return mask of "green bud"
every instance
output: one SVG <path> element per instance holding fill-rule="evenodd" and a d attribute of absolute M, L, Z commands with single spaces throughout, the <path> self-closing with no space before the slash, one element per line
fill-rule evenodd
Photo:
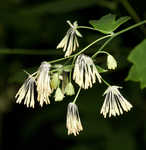
<path fill-rule="evenodd" d="M 52 77 L 51 84 L 52 89 L 56 89 L 59 85 L 60 84 L 59 75 L 58 73 L 54 73 Z"/>
<path fill-rule="evenodd" d="M 64 97 L 64 95 L 59 87 L 56 89 L 55 96 L 55 101 L 62 101 Z"/>
<path fill-rule="evenodd" d="M 112 55 L 108 55 L 107 59 L 107 63 L 108 69 L 113 69 L 114 71 L 117 67 L 117 63 L 115 59 Z"/>
<path fill-rule="evenodd" d="M 74 88 L 71 82 L 70 82 L 66 85 L 65 90 L 65 94 L 71 96 L 75 94 Z"/>

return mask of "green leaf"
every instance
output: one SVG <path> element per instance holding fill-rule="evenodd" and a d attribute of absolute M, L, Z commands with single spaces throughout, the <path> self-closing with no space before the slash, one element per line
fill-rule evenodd
<path fill-rule="evenodd" d="M 145 62 L 146 56 L 146 39 L 144 40 L 133 49 L 128 58 L 129 61 L 133 63 L 133 65 L 130 70 L 127 78 L 125 79 L 128 80 L 135 81 L 139 81 L 142 89 L 146 87 L 146 66 Z"/>
<path fill-rule="evenodd" d="M 125 79 L 128 80 L 137 81 L 135 82 L 139 81 L 139 75 L 137 71 L 137 67 L 134 65 L 133 65 L 130 70 L 127 78 Z"/>
<path fill-rule="evenodd" d="M 120 17 L 120 18 L 116 20 L 116 15 L 111 14 L 107 14 L 109 15 L 106 15 L 102 17 L 98 20 L 92 20 L 88 22 L 97 30 L 105 34 L 110 34 L 114 31 L 121 25 L 128 21 L 128 20 L 131 18 L 127 16 L 123 17 Z"/>

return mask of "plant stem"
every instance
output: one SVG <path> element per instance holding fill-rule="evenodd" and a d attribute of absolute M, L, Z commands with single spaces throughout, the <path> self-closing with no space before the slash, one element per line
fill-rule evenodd
<path fill-rule="evenodd" d="M 82 53 L 90 47 L 101 40 L 102 40 L 108 37 L 113 36 L 111 35 L 107 35 L 102 37 L 98 39 L 97 39 L 88 45 L 80 51 L 77 53 L 68 57 L 57 59 L 58 60 L 49 61 L 49 63 L 54 63 L 65 60 L 69 58 L 71 58 L 75 56 L 77 56 Z"/>
<path fill-rule="evenodd" d="M 47 51 L 45 50 L 33 50 L 17 49 L 7 49 L 9 48 L 2 49 L 1 47 L 0 52 L 0 54 L 5 54 L 7 55 L 12 54 L 29 55 L 54 55 L 57 53 L 55 52 L 59 52 L 56 54 L 58 54 L 61 55 L 62 53 L 58 51 L 53 50 L 55 49 Z M 115 37 L 118 35 L 123 33 L 134 28 L 144 24 L 146 23 L 146 20 L 145 20 L 143 21 L 142 21 L 127 28 L 112 35 L 107 35 L 102 37 L 98 39 L 92 43 L 76 54 L 72 55 L 68 57 L 62 58 L 56 60 L 50 61 L 50 63 L 54 63 L 57 62 L 70 58 L 75 57 L 73 56 L 78 55 L 83 52 L 88 48 L 97 42 L 108 37 L 113 36 L 107 41 L 110 41 L 105 44 L 107 44 Z M 83 28 L 92 30 L 97 31 L 97 30 L 91 27 L 82 26 L 78 26 L 78 28 Z"/>
<path fill-rule="evenodd" d="M 109 38 L 99 49 L 92 57 L 92 58 L 96 57 L 100 50 L 101 52 L 107 44 L 115 37 L 113 36 Z"/>
<path fill-rule="evenodd" d="M 114 37 L 119 35 L 130 30 L 142 25 L 146 23 L 146 20 L 145 20 L 143 21 L 142 21 L 127 28 L 118 32 L 113 35 Z"/>
<path fill-rule="evenodd" d="M 99 52 L 99 51 L 103 50 L 104 47 L 114 38 L 123 33 L 135 28 L 146 23 L 146 20 L 145 20 L 141 22 L 140 22 L 129 27 L 118 32 L 113 34 L 100 48 L 92 57 L 92 58 L 96 57 Z"/>
<path fill-rule="evenodd" d="M 91 30 L 98 31 L 97 29 L 91 27 L 85 26 L 78 26 L 78 29 L 82 28 L 83 29 L 87 29 Z"/>
<path fill-rule="evenodd" d="M 101 78 L 104 83 L 108 86 L 111 86 L 109 83 L 102 78 Z"/>
<path fill-rule="evenodd" d="M 106 37 L 111 37 L 113 35 L 106 35 L 108 36 L 104 36 L 96 40 L 87 46 L 76 54 L 77 55 L 81 54 L 82 53 L 91 46 L 103 39 L 108 38 Z"/>
<path fill-rule="evenodd" d="M 98 51 L 101 51 L 112 39 L 121 34 L 137 27 L 146 23 L 146 20 L 142 21 L 127 28 L 111 35 L 107 35 L 100 38 L 96 40 L 87 46 L 83 49 L 77 53 L 68 57 L 62 58 L 48 62 L 50 63 L 54 63 L 65 60 L 69 58 L 71 58 L 75 56 L 77 56 L 82 53 L 91 46 L 100 41 L 101 40 L 106 39 L 104 38 L 110 37 L 101 47 L 92 57 L 92 58 L 96 57 Z"/>
<path fill-rule="evenodd" d="M 98 53 L 96 54 L 102 53 L 103 54 L 110 55 L 108 52 L 104 51 L 98 51 Z"/>
<path fill-rule="evenodd" d="M 81 86 L 78 90 L 78 91 L 73 102 L 74 103 L 75 103 L 78 97 L 81 90 Z"/>
<path fill-rule="evenodd" d="M 130 15 L 131 17 L 132 15 L 132 18 L 136 21 L 134 22 L 139 22 L 140 20 L 139 16 L 138 15 L 134 9 L 133 8 L 128 1 L 129 0 L 120 0 L 121 3 L 125 8 Z"/>

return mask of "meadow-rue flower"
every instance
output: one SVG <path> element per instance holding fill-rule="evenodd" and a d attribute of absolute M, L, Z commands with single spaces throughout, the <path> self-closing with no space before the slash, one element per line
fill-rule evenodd
<path fill-rule="evenodd" d="M 113 69 L 114 71 L 116 67 L 117 69 L 117 63 L 115 59 L 112 55 L 108 55 L 107 58 L 107 63 L 108 69 Z"/>
<path fill-rule="evenodd" d="M 50 86 L 50 75 L 49 73 L 51 65 L 48 63 L 44 61 L 45 62 L 42 62 L 37 72 L 37 81 L 36 81 L 38 96 L 37 100 L 38 100 L 41 106 L 43 106 L 43 103 L 50 104 L 50 102 L 49 97 L 52 92 L 52 90 Z"/>
<path fill-rule="evenodd" d="M 119 115 L 121 114 L 122 115 L 124 110 L 125 111 L 127 112 L 130 111 L 131 107 L 132 109 L 132 106 L 121 94 L 118 89 L 122 87 L 116 86 L 109 86 L 105 92 L 104 91 L 105 99 L 103 105 L 101 109 L 101 112 L 99 113 L 103 114 L 103 115 L 105 119 L 108 113 L 109 115 L 109 117 Z"/>
<path fill-rule="evenodd" d="M 92 87 L 92 83 L 93 85 L 96 81 L 96 76 L 100 84 L 101 82 L 101 77 L 94 63 L 93 64 L 93 60 L 89 57 L 83 54 L 80 54 L 77 58 L 76 60 L 74 69 L 73 78 L 77 84 L 81 87 L 85 89 L 89 89 L 87 88 Z"/>
<path fill-rule="evenodd" d="M 55 101 L 62 101 L 64 97 L 64 95 L 59 87 L 56 89 L 55 96 Z"/>
<path fill-rule="evenodd" d="M 71 96 L 75 94 L 74 88 L 71 82 L 70 82 L 66 85 L 65 90 L 65 94 Z"/>
<path fill-rule="evenodd" d="M 77 29 L 78 25 L 76 20 L 73 24 L 69 21 L 66 22 L 68 23 L 70 27 L 65 36 L 57 46 L 57 50 L 59 48 L 63 48 L 63 51 L 66 51 L 65 56 L 66 57 L 70 56 L 72 52 L 76 50 L 79 46 L 79 45 L 78 41 L 77 36 L 79 37 L 83 37 L 82 36 L 78 30 Z"/>
<path fill-rule="evenodd" d="M 34 96 L 34 90 L 35 82 L 35 78 L 30 75 L 29 76 L 25 81 L 17 93 L 15 97 L 17 99 L 16 103 L 20 103 L 18 104 L 22 103 L 23 98 L 24 100 L 24 105 L 28 106 L 26 107 L 30 107 L 34 108 L 35 103 Z"/>
<path fill-rule="evenodd" d="M 67 113 L 67 119 L 66 126 L 68 130 L 68 135 L 72 134 L 76 135 L 75 136 L 79 134 L 79 132 L 83 130 L 83 129 L 80 119 L 78 108 L 76 104 L 74 103 L 70 103 L 68 104 Z"/>

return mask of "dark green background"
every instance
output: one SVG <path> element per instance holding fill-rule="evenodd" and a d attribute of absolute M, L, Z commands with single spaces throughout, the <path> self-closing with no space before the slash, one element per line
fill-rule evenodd
<path fill-rule="evenodd" d="M 8 150 L 13 149 L 17 150 L 28 149 L 48 149 L 79 150 L 145 150 L 146 116 L 146 99 L 145 88 L 142 92 L 138 83 L 130 82 L 124 82 L 131 65 L 127 60 L 127 56 L 138 43 L 143 40 L 146 34 L 144 27 L 131 30 L 116 38 L 104 49 L 111 53 L 118 61 L 118 70 L 102 74 L 105 79 L 109 81 L 112 85 L 120 85 L 124 87 L 121 91 L 125 98 L 129 100 L 133 105 L 133 109 L 128 113 L 124 113 L 124 115 L 116 118 L 105 119 L 100 115 L 100 111 L 104 98 L 102 95 L 107 86 L 97 84 L 91 89 L 83 91 L 82 90 L 77 101 L 84 130 L 78 137 L 71 136 L 67 136 L 67 131 L 65 127 L 67 105 L 75 97 L 66 97 L 63 102 L 57 103 L 54 102 L 54 98 L 51 99 L 51 104 L 41 108 L 37 105 L 35 109 L 28 109 L 23 105 L 15 104 L 15 100 L 14 96 L 26 77 L 26 75 L 22 70 L 26 70 L 31 73 L 36 70 L 42 61 L 48 61 L 63 57 L 63 51 L 55 49 L 57 44 L 61 40 L 68 28 L 66 20 L 74 21 L 77 20 L 79 24 L 89 26 L 89 20 L 98 19 L 102 16 L 111 13 L 115 14 L 118 16 L 130 16 L 133 18 L 129 22 L 121 26 L 118 30 L 120 30 L 146 18 L 146 4 L 145 0 L 128 0 L 139 16 L 138 18 L 129 13 L 129 9 L 125 0 L 50 0 L 1 0 L 0 3 L 0 150 Z M 92 41 L 103 35 L 99 33 L 82 29 L 80 31 L 84 37 L 79 40 L 81 49 Z M 103 43 L 101 42 L 88 50 L 89 55 L 94 53 Z M 98 60 L 99 65 L 105 67 L 105 58 L 101 56 Z"/>

